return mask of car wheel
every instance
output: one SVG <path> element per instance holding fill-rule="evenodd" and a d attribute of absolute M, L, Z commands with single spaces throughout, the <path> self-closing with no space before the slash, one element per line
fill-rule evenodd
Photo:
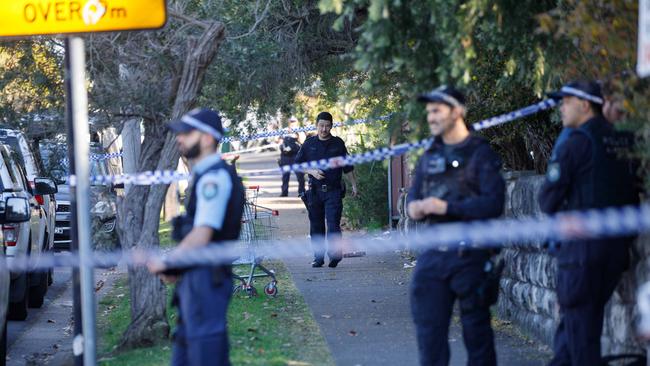
<path fill-rule="evenodd" d="M 44 298 L 48 288 L 48 272 L 38 272 L 32 274 L 32 279 L 35 279 L 35 285 L 29 287 L 29 307 L 34 308 L 41 308 L 44 302 Z"/>
<path fill-rule="evenodd" d="M 28 274 L 24 273 L 15 280 L 18 281 L 17 286 L 22 296 L 18 302 L 9 302 L 8 314 L 7 318 L 10 320 L 16 320 L 21 321 L 27 319 L 29 299 Z"/>

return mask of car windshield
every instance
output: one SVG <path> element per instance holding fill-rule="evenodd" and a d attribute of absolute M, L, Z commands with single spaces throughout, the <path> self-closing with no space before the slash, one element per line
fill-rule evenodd
<path fill-rule="evenodd" d="M 60 181 L 66 181 L 69 174 L 69 165 L 67 155 L 67 147 L 63 145 L 41 145 L 39 148 L 41 153 L 41 157 L 46 170 L 48 172 L 56 179 Z M 105 161 L 100 161 L 90 160 L 90 176 L 109 175 L 108 168 Z M 97 154 L 102 153 L 99 151 L 92 151 L 92 148 L 90 153 Z"/>

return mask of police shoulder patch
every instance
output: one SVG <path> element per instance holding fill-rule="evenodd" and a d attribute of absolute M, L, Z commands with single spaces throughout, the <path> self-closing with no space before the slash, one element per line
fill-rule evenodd
<path fill-rule="evenodd" d="M 218 186 L 216 183 L 212 182 L 206 182 L 202 188 L 202 194 L 203 198 L 210 200 L 217 196 L 218 190 Z"/>
<path fill-rule="evenodd" d="M 555 182 L 559 180 L 560 178 L 561 173 L 560 164 L 558 163 L 552 163 L 548 165 L 547 175 L 547 179 L 551 182 Z"/>

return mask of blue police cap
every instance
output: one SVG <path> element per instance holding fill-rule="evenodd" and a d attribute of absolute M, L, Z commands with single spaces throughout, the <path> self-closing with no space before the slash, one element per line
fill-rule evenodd
<path fill-rule="evenodd" d="M 169 123 L 167 127 L 175 133 L 186 133 L 196 129 L 213 136 L 216 140 L 220 140 L 224 135 L 225 133 L 220 116 L 217 112 L 210 109 L 194 109 L 181 117 L 180 119 Z"/>
<path fill-rule="evenodd" d="M 558 91 L 552 92 L 547 94 L 550 98 L 558 100 L 568 96 L 572 96 L 598 104 L 603 104 L 604 102 L 600 84 L 594 81 L 576 81 L 567 84 Z"/>
<path fill-rule="evenodd" d="M 426 102 L 443 103 L 448 105 L 452 107 L 465 107 L 465 98 L 463 94 L 455 88 L 447 86 L 442 86 L 427 93 L 420 94 L 417 99 L 420 102 Z"/>

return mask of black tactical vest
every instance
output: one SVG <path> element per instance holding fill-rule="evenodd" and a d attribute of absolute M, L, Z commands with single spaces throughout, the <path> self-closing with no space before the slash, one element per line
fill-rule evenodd
<path fill-rule="evenodd" d="M 591 143 L 592 154 L 591 159 L 591 168 L 588 174 L 577 176 L 577 180 L 569 194 L 567 205 L 567 210 L 578 210 L 635 204 L 639 204 L 639 197 L 633 170 L 629 161 L 624 155 L 631 151 L 633 140 L 629 134 L 621 133 L 614 130 L 613 126 L 602 117 L 595 117 L 571 133 L 581 133 L 588 137 Z"/>
<path fill-rule="evenodd" d="M 243 185 L 233 166 L 229 165 L 221 160 L 202 173 L 194 176 L 191 187 L 189 199 L 186 205 L 186 213 L 187 221 L 193 224 L 196 211 L 197 202 L 196 185 L 202 176 L 209 172 L 213 172 L 222 169 L 226 170 L 230 176 L 232 181 L 232 190 L 229 199 L 226 212 L 225 220 L 221 230 L 213 230 L 212 242 L 217 242 L 231 240 L 235 240 L 239 238 L 245 195 Z"/>
<path fill-rule="evenodd" d="M 436 138 L 429 149 L 422 157 L 422 161 L 419 167 L 423 180 L 421 186 L 421 197 L 435 197 L 447 201 L 458 201 L 464 198 L 478 196 L 480 182 L 477 181 L 475 164 L 480 163 L 480 157 L 474 157 L 475 153 L 480 146 L 488 142 L 477 136 L 470 135 L 466 140 L 456 146 L 445 145 L 440 138 Z M 450 221 L 450 218 L 435 216 L 427 217 L 427 222 L 433 223 Z"/>

